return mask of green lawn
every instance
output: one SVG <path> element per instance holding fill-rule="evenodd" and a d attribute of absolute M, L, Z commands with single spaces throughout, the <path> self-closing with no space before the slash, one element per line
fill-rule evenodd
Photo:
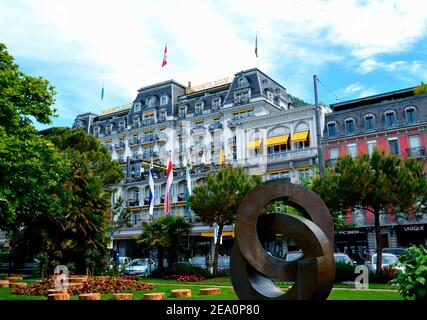
<path fill-rule="evenodd" d="M 209 295 L 211 296 L 200 295 L 199 292 L 202 283 L 198 283 L 184 284 L 169 280 L 147 279 L 147 282 L 152 282 L 156 283 L 156 288 L 150 291 L 142 291 L 134 292 L 134 300 L 140 300 L 143 298 L 143 294 L 150 292 L 165 292 L 167 300 L 172 300 L 187 299 L 189 298 L 175 298 L 170 294 L 171 290 L 179 288 L 182 289 L 192 289 L 192 296 L 191 300 L 236 300 L 237 298 L 232 288 L 221 288 L 221 295 Z M 403 299 L 397 291 L 379 291 L 357 290 L 335 289 L 331 293 L 328 299 L 331 300 L 401 300 Z M 47 300 L 47 297 L 41 296 L 26 296 L 14 295 L 10 294 L 11 288 L 0 288 L 0 300 Z M 224 281 L 225 282 L 203 282 L 203 286 L 213 284 L 229 286 L 229 282 Z M 110 300 L 112 296 L 111 294 L 102 294 L 102 300 Z M 71 300 L 77 300 L 79 296 L 72 296 Z M 281 285 L 281 287 L 286 287 L 285 285 Z"/>

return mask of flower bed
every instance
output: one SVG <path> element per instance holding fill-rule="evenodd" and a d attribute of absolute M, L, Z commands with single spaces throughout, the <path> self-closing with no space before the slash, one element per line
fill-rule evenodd
<path fill-rule="evenodd" d="M 198 282 L 203 281 L 206 279 L 202 276 L 190 275 L 171 275 L 169 276 L 164 276 L 163 279 L 170 280 L 175 280 L 178 282 Z"/>
<path fill-rule="evenodd" d="M 92 278 L 84 281 L 81 289 L 76 288 L 68 289 L 68 293 L 71 295 L 77 295 L 85 293 L 102 293 L 129 292 L 147 290 L 153 290 L 155 285 L 134 280 L 133 277 L 125 276 L 123 277 L 113 277 L 106 279 L 100 279 Z M 55 289 L 55 284 L 54 280 L 50 279 L 22 288 L 16 288 L 11 291 L 12 294 L 21 295 L 46 295 L 48 289 Z"/>

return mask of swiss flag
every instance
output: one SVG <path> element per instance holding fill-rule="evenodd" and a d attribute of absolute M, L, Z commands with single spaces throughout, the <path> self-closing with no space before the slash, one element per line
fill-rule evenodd
<path fill-rule="evenodd" d="M 167 45 L 165 45 L 164 54 L 162 65 L 162 67 L 166 66 L 167 62 Z"/>

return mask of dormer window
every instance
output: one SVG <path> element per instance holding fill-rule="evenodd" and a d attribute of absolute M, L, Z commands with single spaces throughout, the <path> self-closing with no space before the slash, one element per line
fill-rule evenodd
<path fill-rule="evenodd" d="M 154 107 L 156 103 L 156 97 L 154 96 L 150 96 L 147 100 L 147 106 L 150 107 Z"/>
<path fill-rule="evenodd" d="M 221 104 L 221 98 L 219 97 L 215 98 L 213 98 L 212 101 L 212 106 L 214 110 L 219 109 Z"/>
<path fill-rule="evenodd" d="M 93 132 L 97 137 L 100 133 L 100 129 L 102 129 L 98 126 L 96 126 L 95 128 L 94 126 L 94 130 Z"/>
<path fill-rule="evenodd" d="M 239 92 L 240 93 L 235 93 L 234 103 L 237 104 L 239 104 L 248 103 L 250 98 L 250 93 L 248 89 L 247 91 Z"/>
<path fill-rule="evenodd" d="M 111 123 L 109 124 L 107 124 L 106 128 L 106 132 L 107 134 L 111 133 L 113 128 L 113 124 Z"/>
<path fill-rule="evenodd" d="M 269 90 L 267 90 L 266 93 L 267 95 L 267 99 L 271 102 L 273 102 L 273 93 Z"/>
<path fill-rule="evenodd" d="M 141 121 L 140 117 L 134 117 L 133 120 L 133 126 L 135 127 L 139 127 L 141 125 Z"/>
<path fill-rule="evenodd" d="M 195 113 L 198 114 L 202 114 L 203 110 L 203 105 L 204 105 L 203 101 L 198 101 L 200 102 L 196 102 L 195 107 Z"/>
<path fill-rule="evenodd" d="M 160 105 L 163 106 L 167 104 L 168 104 L 168 100 L 169 100 L 167 95 L 162 95 L 160 99 Z"/>
<path fill-rule="evenodd" d="M 141 103 L 139 102 L 137 103 L 135 103 L 134 106 L 134 112 L 140 112 L 141 110 Z"/>
<path fill-rule="evenodd" d="M 183 105 L 179 107 L 179 116 L 181 117 L 185 117 L 187 112 L 187 106 L 185 105 Z"/>
<path fill-rule="evenodd" d="M 119 126 L 118 127 L 119 131 L 121 131 L 125 130 L 126 123 L 124 120 L 119 122 Z"/>
<path fill-rule="evenodd" d="M 249 86 L 249 83 L 246 77 L 243 76 L 239 78 L 238 81 L 238 88 L 243 88 Z"/>

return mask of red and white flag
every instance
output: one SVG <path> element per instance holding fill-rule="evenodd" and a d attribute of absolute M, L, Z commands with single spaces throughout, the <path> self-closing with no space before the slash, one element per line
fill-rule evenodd
<path fill-rule="evenodd" d="M 167 45 L 165 45 L 164 54 L 162 65 L 162 67 L 166 66 L 167 62 Z"/>
<path fill-rule="evenodd" d="M 172 166 L 173 166 L 172 162 L 172 158 L 171 151 L 169 151 L 168 161 L 167 166 L 167 173 L 166 186 L 165 205 L 165 214 L 168 215 L 170 211 L 170 202 L 171 198 L 170 191 L 173 179 L 173 175 Z"/>

